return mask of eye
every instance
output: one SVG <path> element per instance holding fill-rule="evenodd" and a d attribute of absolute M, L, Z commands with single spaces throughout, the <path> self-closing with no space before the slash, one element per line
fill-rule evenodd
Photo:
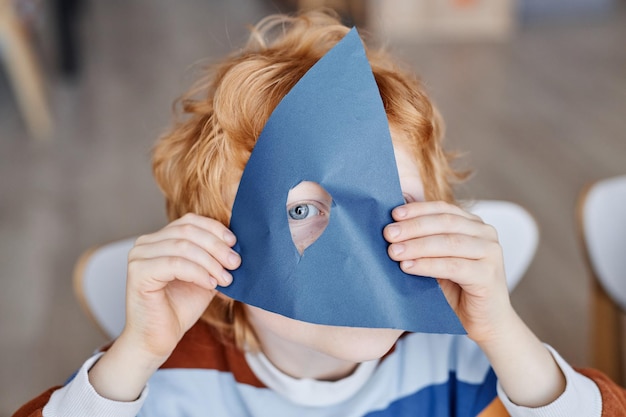
<path fill-rule="evenodd" d="M 299 253 L 302 255 L 305 249 L 315 242 L 322 234 L 329 223 L 333 201 L 331 196 L 320 184 L 309 181 L 303 181 L 290 190 L 287 197 L 286 208 L 288 222 L 292 240 Z"/>
<path fill-rule="evenodd" d="M 318 215 L 323 214 L 314 204 L 308 203 L 299 203 L 294 205 L 288 209 L 288 213 L 290 218 L 294 220 L 302 220 Z"/>

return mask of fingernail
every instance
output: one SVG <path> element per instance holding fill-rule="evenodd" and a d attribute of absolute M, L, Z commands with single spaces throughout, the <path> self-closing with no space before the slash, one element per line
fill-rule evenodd
<path fill-rule="evenodd" d="M 391 251 L 394 255 L 398 255 L 404 252 L 405 250 L 405 246 L 402 244 L 394 244 L 392 245 L 391 246 Z"/>
<path fill-rule="evenodd" d="M 394 238 L 400 235 L 400 227 L 395 225 L 391 225 L 387 227 L 387 231 L 388 235 L 392 238 Z"/>
<path fill-rule="evenodd" d="M 228 256 L 228 260 L 230 265 L 233 266 L 238 266 L 240 262 L 240 256 L 235 252 L 231 252 Z"/>
<path fill-rule="evenodd" d="M 236 242 L 236 238 L 234 234 L 228 230 L 225 232 L 224 233 L 223 238 L 226 243 L 232 245 L 234 245 Z"/>
<path fill-rule="evenodd" d="M 396 218 L 405 218 L 408 212 L 406 208 L 402 206 L 401 206 L 394 209 L 393 212 Z"/>
<path fill-rule="evenodd" d="M 231 284 L 233 279 L 232 275 L 228 272 L 226 271 L 222 271 L 221 275 L 224 283 L 225 285 L 229 285 Z"/>
<path fill-rule="evenodd" d="M 407 260 L 402 262 L 402 266 L 404 269 L 408 269 L 414 266 L 415 262 L 411 260 Z"/>

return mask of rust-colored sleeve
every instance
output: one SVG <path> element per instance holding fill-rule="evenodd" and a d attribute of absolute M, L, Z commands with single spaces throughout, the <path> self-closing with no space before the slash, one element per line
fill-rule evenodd
<path fill-rule="evenodd" d="M 594 369 L 577 369 L 577 371 L 593 380 L 600 389 L 602 400 L 602 417 L 621 417 L 626 416 L 626 389 L 618 385 L 602 372 Z"/>
<path fill-rule="evenodd" d="M 508 412 L 498 397 L 496 397 L 477 417 L 508 417 L 510 416 Z"/>
<path fill-rule="evenodd" d="M 12 417 L 42 417 L 42 411 L 45 406 L 48 402 L 53 392 L 62 386 L 58 386 L 49 389 L 39 395 L 24 405 L 14 413 Z"/>

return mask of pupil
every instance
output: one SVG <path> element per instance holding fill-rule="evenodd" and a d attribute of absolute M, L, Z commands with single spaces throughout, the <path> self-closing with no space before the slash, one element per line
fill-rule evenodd
<path fill-rule="evenodd" d="M 294 207 L 290 210 L 290 214 L 293 219 L 297 220 L 306 219 L 309 213 L 309 207 L 305 204 L 303 205 L 299 205 Z"/>

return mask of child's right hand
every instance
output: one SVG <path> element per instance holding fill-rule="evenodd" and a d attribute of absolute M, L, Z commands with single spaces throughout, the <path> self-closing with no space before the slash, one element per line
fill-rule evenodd
<path fill-rule="evenodd" d="M 106 398 L 127 401 L 137 396 L 150 376 L 169 356 L 185 333 L 200 317 L 215 295 L 217 285 L 228 286 L 233 279 L 227 269 L 236 269 L 240 264 L 240 257 L 232 248 L 236 241 L 234 234 L 218 221 L 193 214 L 186 214 L 155 233 L 142 236 L 138 239 L 129 254 L 126 296 L 126 325 L 121 335 L 107 352 L 90 371 L 90 380 L 96 391 Z M 127 379 L 123 382 L 117 380 L 120 375 L 115 375 L 118 371 Z"/>
<path fill-rule="evenodd" d="M 129 254 L 126 311 L 126 325 L 123 333 L 141 346 L 147 354 L 157 357 L 168 357 L 184 334 L 199 318 L 215 295 L 217 285 L 228 286 L 233 278 L 227 270 L 239 267 L 240 256 L 230 248 L 236 243 L 235 235 L 218 221 L 193 214 L 188 214 L 155 233 L 139 237 Z"/>

